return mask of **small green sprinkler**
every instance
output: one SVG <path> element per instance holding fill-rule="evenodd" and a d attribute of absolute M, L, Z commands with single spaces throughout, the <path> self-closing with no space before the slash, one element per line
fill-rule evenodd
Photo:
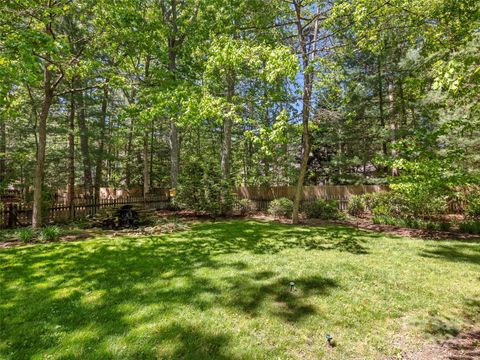
<path fill-rule="evenodd" d="M 333 339 L 332 335 L 331 335 L 327 333 L 325 336 L 327 342 L 329 346 L 333 347 L 334 346 Z"/>

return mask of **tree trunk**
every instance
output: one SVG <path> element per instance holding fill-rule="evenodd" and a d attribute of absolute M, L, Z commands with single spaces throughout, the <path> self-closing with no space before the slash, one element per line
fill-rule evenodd
<path fill-rule="evenodd" d="M 393 83 L 389 82 L 388 86 L 389 108 L 390 121 L 391 139 L 391 155 L 394 160 L 397 156 L 397 152 L 395 148 L 395 145 L 397 137 L 397 125 L 394 112 L 395 112 L 394 94 L 394 90 Z M 398 169 L 394 166 L 392 166 L 391 173 L 392 176 L 398 176 Z"/>
<path fill-rule="evenodd" d="M 150 158 L 149 153 L 149 148 L 148 144 L 149 140 L 149 132 L 145 130 L 143 136 L 143 194 L 145 198 L 150 191 L 150 169 L 149 162 Z"/>
<path fill-rule="evenodd" d="M 302 22 L 303 17 L 301 13 L 303 5 L 296 2 L 294 3 L 296 18 L 297 35 L 300 47 L 303 71 L 303 75 L 304 83 L 302 101 L 302 157 L 299 172 L 299 176 L 296 188 L 294 202 L 293 206 L 292 221 L 296 225 L 299 221 L 299 212 L 300 202 L 303 197 L 303 189 L 305 177 L 307 170 L 308 161 L 310 150 L 309 127 L 310 107 L 313 79 L 313 72 L 308 70 L 310 57 L 307 46 L 306 36 Z M 311 52 L 313 58 L 315 58 L 318 26 L 318 16 L 315 24 L 313 38 L 313 49 Z"/>
<path fill-rule="evenodd" d="M 169 140 L 171 152 L 171 187 L 175 189 L 178 183 L 179 167 L 179 151 L 178 134 L 178 130 L 175 123 L 173 119 L 170 125 L 170 133 Z"/>
<path fill-rule="evenodd" d="M 107 114 L 108 98 L 108 88 L 106 85 L 104 88 L 101 111 L 99 134 L 99 144 L 97 157 L 96 161 L 95 178 L 95 198 L 98 199 L 100 198 L 100 189 L 102 185 L 103 179 L 102 175 L 103 167 L 104 152 L 105 132 Z"/>
<path fill-rule="evenodd" d="M 6 172 L 7 174 L 6 165 L 6 121 L 7 111 L 3 109 L 1 113 L 0 111 L 0 186 L 5 186 L 4 182 L 6 179 Z"/>
<path fill-rule="evenodd" d="M 169 59 L 168 68 L 171 77 L 175 82 L 176 78 L 176 68 L 177 46 L 182 42 L 177 40 L 177 34 L 178 30 L 177 23 L 177 0 L 171 0 L 171 23 L 172 33 L 168 40 L 168 55 Z M 178 183 L 179 169 L 179 157 L 180 153 L 179 148 L 178 130 L 174 118 L 171 118 L 170 131 L 170 136 L 169 140 L 171 152 L 171 187 L 176 188 Z"/>
<path fill-rule="evenodd" d="M 131 165 L 132 149 L 133 137 L 134 127 L 134 123 L 133 118 L 130 118 L 130 123 L 128 137 L 126 151 L 125 175 L 125 184 L 128 190 L 131 186 Z"/>
<path fill-rule="evenodd" d="M 75 189 L 74 191 L 75 183 L 75 142 L 74 135 L 75 127 L 75 96 L 72 92 L 70 102 L 69 128 L 68 139 L 68 169 L 67 192 L 67 203 L 70 204 L 73 202 L 75 195 Z"/>
<path fill-rule="evenodd" d="M 53 99 L 53 90 L 51 85 L 52 79 L 52 73 L 46 65 L 44 67 L 44 97 L 37 128 L 38 136 L 38 143 L 36 157 L 36 164 L 34 176 L 34 193 L 32 219 L 32 228 L 39 228 L 42 224 L 42 192 L 44 173 L 46 148 L 47 120 Z"/>
<path fill-rule="evenodd" d="M 231 151 L 232 141 L 231 136 L 233 124 L 233 120 L 230 116 L 224 117 L 223 124 L 222 140 L 221 149 L 221 163 L 222 179 L 225 181 L 229 181 L 230 177 L 231 167 Z M 227 79 L 227 92 L 226 97 L 227 103 L 233 105 L 233 100 L 235 88 L 235 80 L 234 76 L 232 72 L 230 72 Z"/>
<path fill-rule="evenodd" d="M 150 132 L 150 150 L 149 169 L 149 175 L 150 187 L 152 186 L 153 178 L 153 164 L 154 156 L 153 158 L 154 150 L 154 132 L 155 126 L 153 118 L 152 120 Z"/>
<path fill-rule="evenodd" d="M 382 76 L 380 58 L 378 58 L 377 61 L 377 72 L 378 86 L 379 108 L 380 124 L 382 132 L 385 131 L 385 124 L 383 98 Z M 384 155 L 387 155 L 387 145 L 382 133 L 382 150 Z"/>
<path fill-rule="evenodd" d="M 80 92 L 78 96 L 77 105 L 78 103 L 77 119 L 79 131 L 80 141 L 80 148 L 82 156 L 84 177 L 84 187 L 85 195 L 89 197 L 92 195 L 92 170 L 89 147 L 88 132 L 86 122 L 84 93 Z"/>

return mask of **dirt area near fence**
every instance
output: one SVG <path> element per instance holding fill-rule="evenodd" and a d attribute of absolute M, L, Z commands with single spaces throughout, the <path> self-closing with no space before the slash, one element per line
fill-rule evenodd
<path fill-rule="evenodd" d="M 480 241 L 480 237 L 479 235 L 464 233 L 457 231 L 439 231 L 420 229 L 414 229 L 382 224 L 374 224 L 368 219 L 356 219 L 341 221 L 339 223 L 348 225 L 362 229 L 395 235 L 434 240 L 449 240 L 472 241 Z M 315 225 L 319 221 L 313 220 L 307 220 L 305 223 Z"/>

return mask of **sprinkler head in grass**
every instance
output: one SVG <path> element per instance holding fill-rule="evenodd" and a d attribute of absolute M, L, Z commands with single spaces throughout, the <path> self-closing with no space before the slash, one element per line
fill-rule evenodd
<path fill-rule="evenodd" d="M 332 346 L 334 345 L 333 340 L 333 339 L 332 335 L 331 335 L 327 333 L 325 336 L 326 340 L 328 344 L 328 345 Z"/>
<path fill-rule="evenodd" d="M 294 291 L 295 289 L 295 284 L 292 280 L 289 285 L 290 285 L 290 291 Z"/>

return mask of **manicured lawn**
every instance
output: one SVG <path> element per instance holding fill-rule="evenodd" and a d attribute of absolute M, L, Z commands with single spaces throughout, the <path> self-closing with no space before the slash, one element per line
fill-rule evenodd
<path fill-rule="evenodd" d="M 480 310 L 480 243 L 426 241 L 388 236 L 335 225 L 320 227 L 299 227 L 250 221 L 230 221 L 197 224 L 189 231 L 160 236 L 136 238 L 118 237 L 30 246 L 0 250 L 0 359 L 277 359 L 373 359 L 397 355 L 401 348 L 411 348 L 455 332 L 478 318 Z M 337 345 L 331 348 L 326 345 L 325 332 L 333 335 Z M 296 291 L 289 291 L 289 281 L 296 283 Z"/>

